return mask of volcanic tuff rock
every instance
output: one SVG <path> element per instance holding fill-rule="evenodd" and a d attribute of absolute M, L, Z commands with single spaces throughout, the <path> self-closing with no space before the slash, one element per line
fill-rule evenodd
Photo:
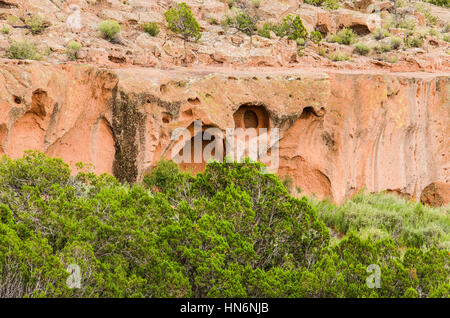
<path fill-rule="evenodd" d="M 217 127 L 223 130 L 244 125 L 280 129 L 280 164 L 278 173 L 292 178 L 294 188 L 302 192 L 341 201 L 365 186 L 370 191 L 390 191 L 418 198 L 423 188 L 434 181 L 450 184 L 450 74 L 362 72 L 329 70 L 261 69 L 232 70 L 220 68 L 175 68 L 164 70 L 145 68 L 128 68 L 109 70 L 86 65 L 55 65 L 39 62 L 0 60 L 0 152 L 15 158 L 22 156 L 25 149 L 36 149 L 65 160 L 74 168 L 77 161 L 94 163 L 96 173 L 114 173 L 120 180 L 137 181 L 162 157 L 169 157 L 174 146 L 171 136 L 176 127 L 191 128 L 194 120 L 201 120 L 207 127 Z"/>

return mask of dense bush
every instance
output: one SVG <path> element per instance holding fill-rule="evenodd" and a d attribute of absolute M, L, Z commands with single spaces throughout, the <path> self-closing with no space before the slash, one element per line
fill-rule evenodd
<path fill-rule="evenodd" d="M 44 20 L 38 15 L 34 15 L 26 19 L 25 22 L 26 25 L 30 30 L 32 34 L 37 34 L 42 33 L 42 32 L 45 28 Z"/>
<path fill-rule="evenodd" d="M 73 40 L 67 44 L 66 53 L 69 60 L 75 60 L 78 58 L 78 54 L 82 47 L 81 43 Z"/>
<path fill-rule="evenodd" d="M 358 54 L 363 55 L 367 55 L 370 51 L 370 47 L 364 43 L 360 42 L 356 44 L 355 45 L 355 50 Z"/>
<path fill-rule="evenodd" d="M 349 28 L 345 28 L 337 33 L 338 34 L 332 35 L 330 37 L 329 42 L 333 43 L 337 43 L 346 45 L 350 45 L 356 42 L 357 38 L 358 38 L 356 34 Z"/>
<path fill-rule="evenodd" d="M 168 9 L 165 13 L 165 17 L 168 24 L 168 27 L 172 32 L 180 34 L 185 40 L 193 40 L 198 41 L 201 37 L 200 26 L 193 15 L 189 7 L 186 3 L 182 2 L 177 5 L 176 8 L 172 8 Z"/>
<path fill-rule="evenodd" d="M 282 36 L 287 36 L 290 40 L 304 39 L 308 39 L 308 32 L 304 26 L 302 21 L 299 15 L 293 17 L 292 15 L 288 15 L 283 19 L 278 28 L 278 35 L 284 37 Z"/>
<path fill-rule="evenodd" d="M 390 34 L 387 30 L 381 29 L 376 29 L 373 33 L 373 35 L 374 39 L 379 40 L 381 40 L 385 38 L 390 36 Z"/>
<path fill-rule="evenodd" d="M 158 24 L 154 22 L 146 22 L 148 23 L 144 23 L 141 25 L 144 31 L 145 32 L 154 37 L 158 35 L 160 32 L 160 30 Z"/>
<path fill-rule="evenodd" d="M 101 22 L 99 26 L 99 30 L 102 34 L 104 38 L 110 41 L 115 39 L 121 30 L 120 24 L 117 21 L 113 20 L 105 20 Z"/>
<path fill-rule="evenodd" d="M 42 57 L 37 48 L 33 43 L 26 41 L 22 41 L 24 42 L 12 42 L 6 53 L 6 56 L 11 59 L 20 59 L 25 60 L 23 59 L 34 60 L 40 60 Z"/>
<path fill-rule="evenodd" d="M 318 31 L 312 31 L 310 35 L 310 38 L 313 43 L 317 44 L 321 42 L 322 40 L 322 34 Z"/>
<path fill-rule="evenodd" d="M 417 48 L 422 47 L 423 43 L 423 40 L 422 36 L 418 35 L 408 35 L 404 40 L 405 46 L 408 48 Z"/>
<path fill-rule="evenodd" d="M 429 0 L 427 1 L 435 5 L 443 7 L 450 8 L 450 1 L 448 0 Z"/>
<path fill-rule="evenodd" d="M 390 52 L 392 49 L 390 44 L 388 43 L 382 43 L 380 44 L 375 46 L 374 49 L 376 53 L 381 53 Z"/>
<path fill-rule="evenodd" d="M 287 15 L 279 24 L 275 24 L 268 22 L 264 23 L 263 27 L 257 31 L 260 36 L 270 38 L 270 32 L 273 31 L 277 36 L 282 37 L 287 37 L 292 40 L 306 40 L 308 37 L 308 32 L 304 26 L 301 19 L 298 15 L 294 17 L 291 15 Z M 316 33 L 314 30 L 311 34 L 311 40 L 320 42 L 321 38 L 320 32 Z M 320 35 L 320 40 L 318 39 Z"/>
<path fill-rule="evenodd" d="M 248 35 L 248 36 L 252 36 L 257 30 L 257 25 L 256 27 L 257 19 L 253 18 L 249 15 L 243 12 L 239 12 L 233 15 L 227 15 L 222 22 L 222 25 L 234 28 Z M 269 34 L 265 32 L 270 32 L 270 30 L 263 30 L 262 36 L 269 37 Z"/>
<path fill-rule="evenodd" d="M 325 1 L 326 0 L 305 0 L 304 2 L 311 5 L 317 6 L 321 6 Z"/>
<path fill-rule="evenodd" d="M 374 238 L 380 238 L 391 237 L 397 244 L 411 247 L 422 248 L 436 246 L 450 250 L 450 207 L 439 209 L 424 206 L 419 203 L 411 202 L 393 195 L 377 194 L 366 194 L 363 191 L 339 206 L 325 202 L 312 202 L 318 211 L 321 218 L 327 225 L 342 233 L 354 230 L 361 236 L 366 237 L 370 235 Z"/>
<path fill-rule="evenodd" d="M 345 52 L 335 51 L 336 52 L 331 52 L 328 57 L 330 60 L 335 61 L 345 61 L 350 60 L 350 56 L 349 54 Z"/>
<path fill-rule="evenodd" d="M 4 157 L 0 161 L 0 297 L 318 297 L 449 297 L 449 253 L 433 247 L 426 250 L 408 248 L 403 252 L 389 236 L 378 240 L 360 237 L 352 231 L 339 242 L 330 242 L 330 233 L 306 198 L 294 199 L 275 175 L 262 174 L 259 163 L 210 163 L 204 172 L 194 177 L 179 171 L 174 163 L 164 162 L 156 166 L 143 185 L 126 185 L 107 175 L 97 176 L 85 170 L 72 177 L 68 165 L 57 159 L 51 159 L 37 152 L 28 152 L 22 159 L 14 160 Z M 381 267 L 381 289 L 372 289 L 367 286 L 367 266 L 375 264 Z M 71 289 L 66 283 L 70 277 L 66 269 L 72 264 L 80 266 L 82 280 L 80 288 Z"/>
<path fill-rule="evenodd" d="M 263 37 L 270 38 L 270 32 L 273 31 L 276 35 L 278 32 L 278 25 L 274 24 L 270 22 L 266 22 L 262 25 L 264 26 L 258 30 L 258 35 Z"/>
<path fill-rule="evenodd" d="M 6 35 L 10 33 L 11 29 L 10 31 L 10 28 L 5 25 L 4 24 L 1 28 L 0 26 L 0 33 L 5 34 L 6 34 Z"/>
<path fill-rule="evenodd" d="M 398 37 L 392 37 L 391 40 L 390 39 L 392 49 L 396 50 L 400 48 L 402 43 L 402 39 Z"/>

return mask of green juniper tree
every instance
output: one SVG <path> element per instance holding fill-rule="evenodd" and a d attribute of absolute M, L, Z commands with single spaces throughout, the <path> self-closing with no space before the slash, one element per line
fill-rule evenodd
<path fill-rule="evenodd" d="M 122 184 L 109 174 L 98 176 L 85 169 L 74 176 L 63 160 L 50 158 L 39 152 L 27 152 L 23 158 L 14 160 L 4 156 L 0 158 L 0 297 L 450 297 L 450 257 L 448 250 L 431 247 L 424 249 L 405 244 L 397 244 L 389 236 L 375 241 L 372 237 L 362 238 L 352 229 L 340 240 L 331 241 L 330 232 L 309 200 L 292 197 L 276 175 L 261 173 L 262 164 L 249 162 L 239 163 L 208 163 L 205 171 L 194 176 L 181 172 L 175 164 L 168 162 L 157 164 L 142 184 Z M 369 265 L 377 265 L 382 271 L 381 287 L 373 290 L 366 283 Z M 71 275 L 67 269 L 76 265 L 81 275 L 79 288 L 70 288 Z"/>
<path fill-rule="evenodd" d="M 168 28 L 173 32 L 181 35 L 184 41 L 185 57 L 184 59 L 186 63 L 187 55 L 186 41 L 192 40 L 197 41 L 201 38 L 200 28 L 199 24 L 193 15 L 188 5 L 184 2 L 178 4 L 175 8 L 172 7 L 165 12 L 165 18 L 168 24 Z"/>
<path fill-rule="evenodd" d="M 231 14 L 226 16 L 223 22 L 222 22 L 225 26 L 234 28 L 239 31 L 251 37 L 250 38 L 250 49 L 252 46 L 252 42 L 253 36 L 258 32 L 257 25 L 260 20 L 260 17 L 258 11 L 259 6 L 258 2 L 246 0 L 235 0 L 232 4 L 232 10 Z"/>

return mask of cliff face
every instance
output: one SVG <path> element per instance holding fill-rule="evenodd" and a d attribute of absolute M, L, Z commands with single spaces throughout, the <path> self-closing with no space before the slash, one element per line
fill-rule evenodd
<path fill-rule="evenodd" d="M 177 69 L 168 71 L 136 68 L 113 70 L 104 70 L 88 66 L 54 66 L 41 63 L 3 61 L 0 67 L 0 153 L 19 158 L 25 149 L 36 149 L 69 162 L 73 168 L 76 162 L 91 162 L 97 173 L 112 173 L 122 180 L 132 181 L 139 180 L 162 157 L 169 157 L 176 144 L 170 137 L 176 128 L 192 128 L 194 120 L 201 120 L 204 126 L 225 129 L 248 125 L 257 127 L 280 128 L 279 167 L 278 174 L 292 177 L 294 189 L 300 188 L 303 194 L 316 194 L 319 198 L 328 197 L 339 202 L 364 186 L 370 191 L 386 190 L 415 197 L 431 182 L 450 183 L 450 74 L 357 72 L 341 71 L 310 72 L 299 70 L 255 70 L 241 71 L 206 68 L 201 70 Z M 195 165 L 187 167 L 198 171 L 204 165 Z"/>

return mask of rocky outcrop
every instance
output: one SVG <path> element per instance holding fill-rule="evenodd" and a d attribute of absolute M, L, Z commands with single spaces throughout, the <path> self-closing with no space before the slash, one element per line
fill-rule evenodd
<path fill-rule="evenodd" d="M 446 25 L 449 18 L 449 9 L 431 6 L 432 13 L 437 19 L 432 29 L 426 25 L 425 15 L 410 6 L 404 8 L 404 18 L 415 22 L 420 29 L 411 32 L 424 38 L 421 48 L 409 47 L 405 44 L 389 52 L 377 53 L 374 49 L 366 56 L 357 54 L 352 46 L 328 42 L 331 35 L 345 28 L 351 28 L 359 37 L 357 41 L 374 47 L 380 43 L 373 39 L 373 32 L 393 19 L 392 4 L 388 1 L 378 3 L 371 0 L 345 1 L 345 8 L 330 10 L 306 4 L 296 0 L 273 1 L 269 0 L 260 1 L 256 11 L 260 17 L 259 28 L 266 22 L 278 23 L 289 14 L 299 15 L 308 31 L 320 31 L 324 40 L 318 45 L 309 40 L 302 45 L 272 33 L 269 39 L 258 35 L 249 36 L 232 28 L 225 28 L 219 24 L 230 11 L 227 1 L 209 0 L 185 0 L 200 24 L 202 36 L 198 41 L 185 43 L 181 37 L 168 30 L 164 12 L 171 6 L 180 1 L 170 0 L 87 1 L 77 0 L 64 1 L 36 0 L 23 1 L 9 0 L 0 2 L 0 29 L 7 28 L 7 33 L 0 32 L 0 57 L 6 57 L 11 43 L 26 40 L 36 46 L 42 58 L 51 63 L 64 63 L 70 60 L 67 54 L 67 46 L 73 39 L 83 46 L 77 54 L 78 62 L 94 64 L 101 67 L 114 68 L 137 66 L 155 67 L 211 65 L 258 67 L 332 67 L 338 69 L 383 69 L 395 72 L 402 71 L 446 71 L 450 70 L 449 45 L 446 41 Z M 114 41 L 105 41 L 98 29 L 100 22 L 106 19 L 115 19 L 121 24 L 121 32 Z M 29 17 L 38 14 L 46 21 L 45 28 L 40 34 L 32 34 L 25 23 Z M 155 38 L 144 32 L 141 24 L 146 22 L 157 22 L 161 31 Z M 389 29 L 392 35 L 404 40 L 411 30 L 393 28 L 392 24 Z M 332 61 L 330 53 L 347 53 L 347 61 Z"/>
<path fill-rule="evenodd" d="M 450 204 L 450 183 L 437 182 L 433 182 L 424 189 L 421 195 L 420 199 L 423 204 L 439 207 L 445 205 Z"/>
<path fill-rule="evenodd" d="M 223 68 L 177 68 L 170 70 L 134 68 L 110 70 L 78 65 L 55 66 L 37 62 L 13 62 L 3 60 L 0 69 L 0 152 L 16 158 L 22 156 L 24 150 L 36 149 L 65 160 L 74 168 L 78 161 L 93 163 L 96 173 L 112 173 L 122 180 L 133 181 L 141 179 L 157 161 L 164 157 L 169 158 L 177 143 L 170 138 L 178 127 L 192 129 L 195 120 L 202 120 L 204 127 L 215 127 L 222 131 L 239 126 L 279 128 L 280 136 L 278 174 L 291 177 L 295 188 L 302 194 L 314 194 L 318 197 L 341 201 L 364 187 L 371 191 L 390 191 L 418 198 L 425 186 L 435 181 L 450 183 L 450 74 L 360 72 L 327 70 L 317 71 L 286 69 L 231 70 Z"/>
<path fill-rule="evenodd" d="M 76 162 L 86 162 L 94 164 L 96 173 L 112 172 L 115 149 L 115 138 L 112 129 L 112 113 L 110 105 L 113 89 L 117 84 L 117 78 L 113 73 L 85 66 L 65 67 L 58 67 L 39 63 L 19 62 L 4 62 L 0 68 L 0 154 L 6 154 L 14 158 L 22 156 L 25 150 L 32 149 L 43 151 L 51 156 L 64 158 L 74 168 Z"/>

